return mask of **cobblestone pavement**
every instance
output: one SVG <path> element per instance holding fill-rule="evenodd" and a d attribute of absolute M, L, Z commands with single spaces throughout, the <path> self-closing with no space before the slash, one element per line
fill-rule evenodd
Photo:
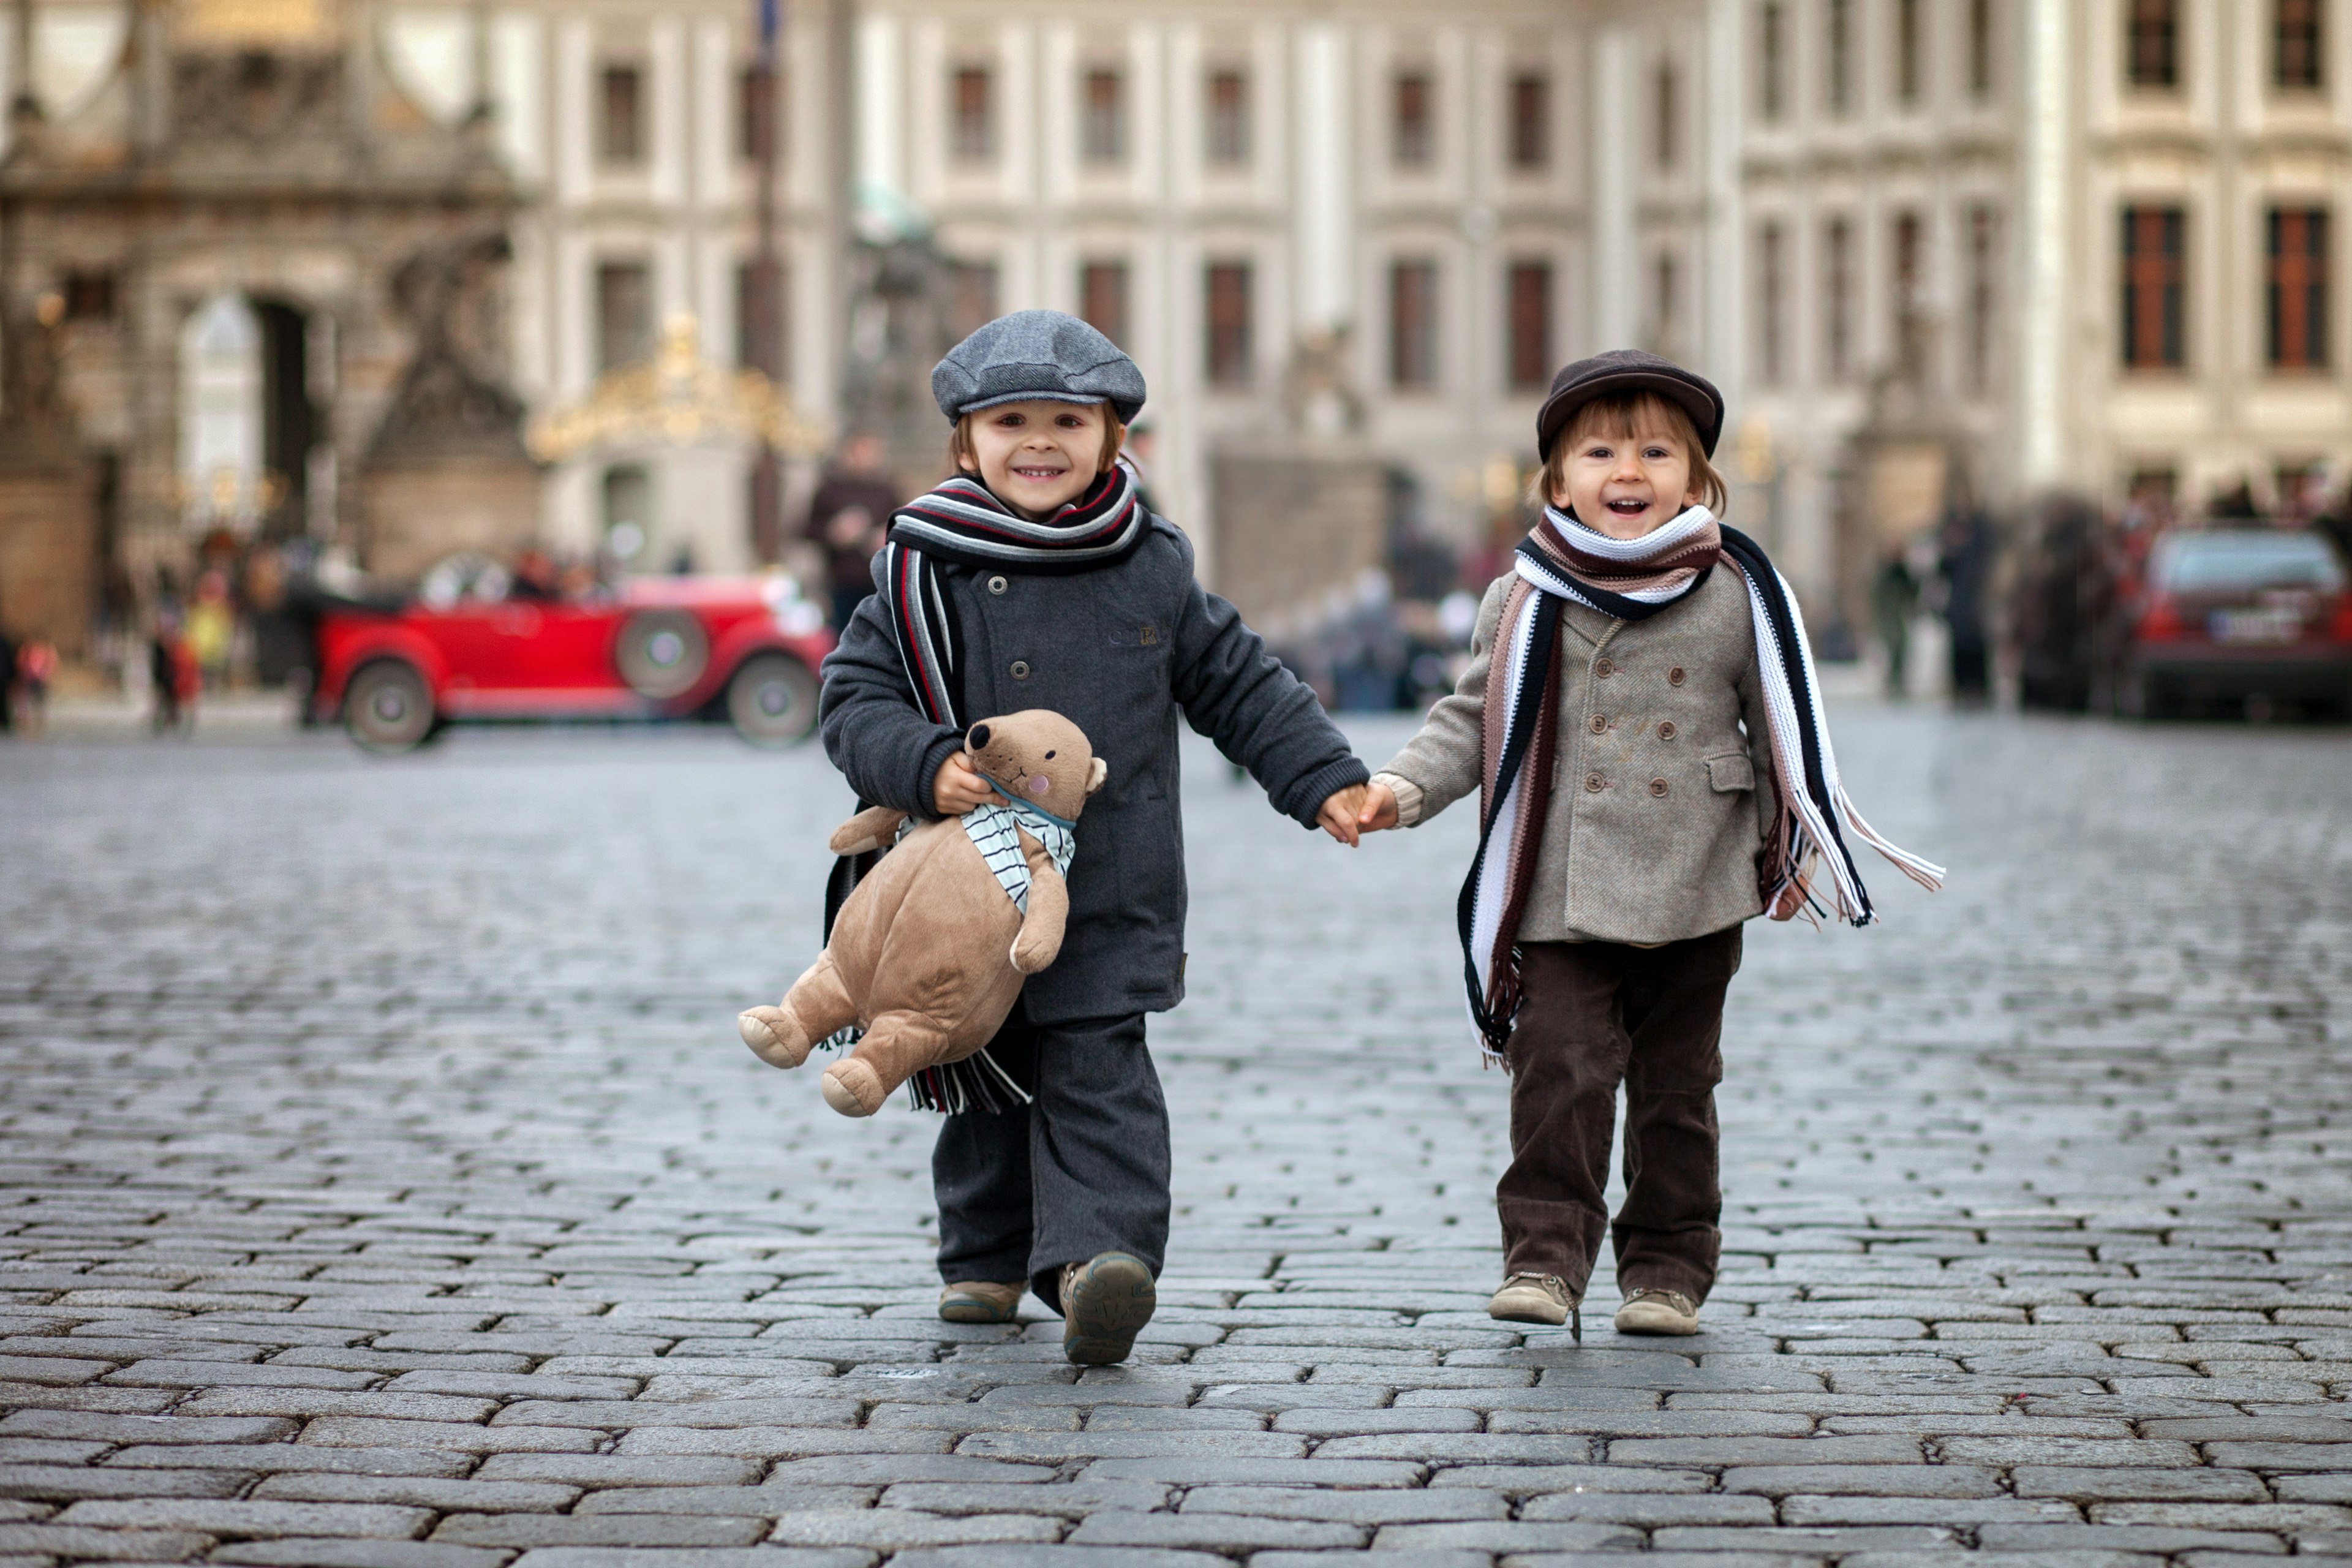
<path fill-rule="evenodd" d="M 379 763 L 330 740 L 0 750 L 0 1568 L 94 1561 L 426 1568 L 1122 1563 L 1291 1568 L 1367 1548 L 1395 1568 L 1557 1563 L 1914 1568 L 1980 1554 L 2090 1568 L 2352 1552 L 2352 1215 L 2344 1020 L 2352 921 L 2352 773 L 2342 732 L 2137 729 L 1852 706 L 1840 715 L 1848 778 L 1883 829 L 1955 865 L 1952 890 L 1932 900 L 1879 869 L 1890 921 L 1869 933 L 1754 927 L 1727 1032 L 1726 1272 L 1696 1340 L 1621 1340 L 1604 1272 L 1585 1344 L 1488 1321 L 1505 1080 L 1479 1070 L 1458 1018 L 1450 905 L 1467 853 L 1466 813 L 1348 855 L 1278 820 L 1202 751 L 1186 782 L 1195 872 L 1191 1002 L 1154 1028 L 1177 1123 L 1179 1224 L 1160 1313 L 1130 1366 L 1077 1373 L 1042 1311 L 1003 1331 L 935 1321 L 926 1118 L 898 1109 L 854 1123 L 734 1043 L 731 1014 L 777 993 L 811 951 L 824 837 L 848 801 L 815 751 L 761 756 L 712 734 L 495 733 Z M 1402 727 L 1365 724 L 1362 749 L 1381 756 Z"/>

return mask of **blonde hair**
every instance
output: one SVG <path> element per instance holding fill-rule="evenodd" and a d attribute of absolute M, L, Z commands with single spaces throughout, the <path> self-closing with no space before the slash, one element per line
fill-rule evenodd
<path fill-rule="evenodd" d="M 959 472 L 977 472 L 979 464 L 971 432 L 974 421 L 990 410 L 984 409 L 963 413 L 951 426 L 946 452 L 952 468 Z M 1107 402 L 1093 405 L 1104 411 L 1106 423 L 1102 447 L 1097 458 L 1097 476 L 1108 471 L 1115 465 L 1128 430 Z"/>
<path fill-rule="evenodd" d="M 1727 505 L 1727 487 L 1706 454 L 1693 421 L 1685 408 L 1649 390 L 1629 390 L 1603 394 L 1579 407 L 1565 428 L 1556 437 L 1530 487 L 1529 503 L 1538 508 L 1559 503 L 1554 499 L 1564 494 L 1570 453 L 1593 434 L 1624 441 L 1660 425 L 1685 448 L 1690 468 L 1689 484 L 1711 511 L 1720 516 Z"/>

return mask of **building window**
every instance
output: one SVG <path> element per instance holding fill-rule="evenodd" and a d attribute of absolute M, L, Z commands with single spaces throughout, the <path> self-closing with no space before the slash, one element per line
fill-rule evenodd
<path fill-rule="evenodd" d="M 995 144 L 992 72 L 984 67 L 961 67 L 953 72 L 951 93 L 952 153 L 957 160 L 967 163 L 987 162 L 995 156 Z"/>
<path fill-rule="evenodd" d="M 1654 83 L 1654 151 L 1657 168 L 1663 172 L 1672 172 L 1679 163 L 1681 113 L 1678 73 L 1672 59 L 1663 59 L 1657 64 Z"/>
<path fill-rule="evenodd" d="M 1425 72 L 1412 71 L 1397 74 L 1392 82 L 1391 161 L 1400 168 L 1424 168 L 1433 161 L 1434 150 L 1433 92 L 1432 79 Z"/>
<path fill-rule="evenodd" d="M 1892 226 L 1892 296 L 1895 342 L 1908 350 L 1919 314 L 1923 227 L 1921 220 L 1916 213 L 1898 213 Z"/>
<path fill-rule="evenodd" d="M 1924 39 L 1921 0 L 1897 0 L 1895 10 L 1895 82 L 1897 100 L 1906 107 L 1917 107 L 1922 95 Z"/>
<path fill-rule="evenodd" d="M 1550 132 L 1549 78 L 1541 73 L 1523 73 L 1513 78 L 1510 88 L 1510 117 L 1509 136 L 1510 162 L 1515 168 L 1525 171 L 1543 170 L 1549 163 Z"/>
<path fill-rule="evenodd" d="M 784 150 L 778 139 L 782 129 L 777 115 L 780 79 L 774 72 L 753 65 L 739 72 L 737 104 L 737 152 L 740 158 L 756 163 L 772 150 L 780 158 Z"/>
<path fill-rule="evenodd" d="M 650 268 L 641 262 L 608 262 L 598 266 L 595 280 L 596 322 L 596 366 L 601 374 L 646 359 L 652 347 L 652 293 Z"/>
<path fill-rule="evenodd" d="M 2268 215 L 2268 264 L 2267 312 L 2269 363 L 2281 369 L 2316 369 L 2328 363 L 2327 330 L 2328 213 L 2321 207 L 2273 208 Z"/>
<path fill-rule="evenodd" d="M 1824 81 L 1827 110 L 1834 117 L 1843 118 L 1853 114 L 1855 102 L 1854 66 L 1855 62 L 1853 6 L 1851 0 L 1824 0 L 1825 48 L 1824 53 Z"/>
<path fill-rule="evenodd" d="M 1971 97 L 1979 102 L 1990 100 L 1994 87 L 1994 0 L 1968 0 L 1968 85 Z"/>
<path fill-rule="evenodd" d="M 623 465 L 605 469 L 601 481 L 604 532 L 608 552 L 625 563 L 641 554 L 653 526 L 652 487 L 647 469 L 636 465 Z"/>
<path fill-rule="evenodd" d="M 949 334 L 959 342 L 998 315 L 998 268 L 993 261 L 951 260 L 947 267 L 947 311 Z"/>
<path fill-rule="evenodd" d="M 2324 85 L 2322 52 L 2323 0 L 2273 0 L 2273 85 L 2284 89 L 2317 89 Z"/>
<path fill-rule="evenodd" d="M 635 66 L 610 66 L 601 73 L 599 135 L 598 145 L 601 161 L 609 165 L 632 165 L 641 163 L 645 157 L 643 75 Z"/>
<path fill-rule="evenodd" d="M 780 379 L 788 379 L 791 362 L 790 345 L 789 273 L 782 262 L 772 263 L 769 272 L 771 292 L 764 300 L 761 291 L 761 266 L 756 260 L 740 264 L 735 269 L 736 331 L 736 362 L 746 368 L 765 369 L 772 362 Z M 762 309 L 772 313 L 765 330 L 772 336 L 766 346 L 773 351 L 772 362 L 761 356 Z"/>
<path fill-rule="evenodd" d="M 1788 99 L 1785 40 L 1786 8 L 1779 0 L 1768 0 L 1758 8 L 1758 98 L 1761 117 L 1766 123 L 1779 123 L 1785 116 Z"/>
<path fill-rule="evenodd" d="M 1759 379 L 1763 385 L 1776 387 L 1785 384 L 1787 374 L 1786 334 L 1786 243 L 1784 228 L 1779 222 L 1766 222 L 1758 230 L 1756 251 L 1756 310 Z"/>
<path fill-rule="evenodd" d="M 2127 0 L 2126 68 L 2129 84 L 2135 88 L 2169 89 L 2179 86 L 2179 19 L 2177 0 Z"/>
<path fill-rule="evenodd" d="M 1253 268 L 1247 262 L 1213 262 L 1207 266 L 1204 276 L 1206 379 L 1213 385 L 1224 388 L 1245 388 L 1253 378 Z"/>
<path fill-rule="evenodd" d="M 1211 72 L 1207 79 L 1207 159 L 1213 164 L 1232 168 L 1247 163 L 1251 155 L 1251 121 L 1247 75 L 1237 68 L 1221 68 Z"/>
<path fill-rule="evenodd" d="M 1081 156 L 1086 163 L 1097 165 L 1123 163 L 1127 156 L 1127 131 L 1123 75 L 1116 69 L 1096 68 L 1084 73 L 1081 125 Z"/>
<path fill-rule="evenodd" d="M 1436 268 L 1434 262 L 1417 260 L 1392 263 L 1390 277 L 1390 380 L 1401 391 L 1433 388 L 1437 381 Z"/>
<path fill-rule="evenodd" d="M 1968 249 L 1963 350 L 1966 382 L 1969 392 L 1981 395 L 1990 389 L 1997 320 L 1998 219 L 1993 207 L 1977 205 L 1968 214 Z"/>
<path fill-rule="evenodd" d="M 1835 383 L 1850 380 L 1854 369 L 1854 337 L 1853 230 L 1849 219 L 1832 217 L 1823 228 L 1822 284 L 1823 358 L 1827 378 Z"/>
<path fill-rule="evenodd" d="M 1653 351 L 1666 358 L 1679 358 L 1679 332 L 1681 311 L 1680 288 L 1681 277 L 1676 257 L 1670 251 L 1660 251 L 1653 261 L 1651 312 L 1652 330 L 1650 335 Z"/>
<path fill-rule="evenodd" d="M 1082 264 L 1079 276 L 1080 317 L 1117 344 L 1125 345 L 1129 342 L 1129 268 L 1124 261 L 1091 261 Z"/>
<path fill-rule="evenodd" d="M 2177 207 L 2133 206 L 2125 209 L 2122 216 L 2123 299 L 2123 362 L 2127 368 L 2144 370 L 2177 369 L 2185 365 L 2184 211 Z"/>
<path fill-rule="evenodd" d="M 1511 264 L 1508 275 L 1507 363 L 1510 387 L 1520 392 L 1546 389 L 1553 370 L 1551 340 L 1552 268 L 1547 261 L 1523 261 Z"/>
<path fill-rule="evenodd" d="M 114 316 L 116 306 L 116 280 L 113 272 L 100 270 L 78 270 L 66 274 L 60 289 L 64 306 L 64 320 L 69 322 L 108 321 Z"/>

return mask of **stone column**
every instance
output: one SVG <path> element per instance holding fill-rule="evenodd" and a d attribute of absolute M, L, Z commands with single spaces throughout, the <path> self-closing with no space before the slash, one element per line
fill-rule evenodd
<path fill-rule="evenodd" d="M 2018 315 L 2018 384 L 2015 409 L 2020 487 L 2028 493 L 2057 484 L 2066 477 L 2067 440 L 2063 416 L 2068 331 L 2069 228 L 2074 217 L 2070 195 L 2071 109 L 2076 89 L 2070 73 L 2074 0 L 2029 0 L 2023 20 L 2025 68 L 2021 88 L 2023 201 L 2020 215 L 2021 306 Z"/>

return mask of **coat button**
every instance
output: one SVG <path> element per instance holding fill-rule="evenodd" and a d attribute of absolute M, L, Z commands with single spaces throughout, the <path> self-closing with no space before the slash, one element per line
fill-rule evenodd
<path fill-rule="evenodd" d="M 1010 667 L 1010 673 L 1014 680 L 1026 680 L 1031 675 L 1031 667 L 1026 660 L 1014 660 Z"/>
<path fill-rule="evenodd" d="M 1612 675 L 1616 668 L 1612 660 L 1604 657 L 1599 659 L 1593 668 L 1597 677 L 1604 679 Z"/>
<path fill-rule="evenodd" d="M 1658 737 L 1663 741 L 1673 741 L 1678 732 L 1676 725 L 1670 721 L 1661 722 L 1657 730 Z"/>
<path fill-rule="evenodd" d="M 1668 676 L 1669 685 L 1679 687 L 1685 683 L 1686 677 L 1685 669 L 1681 667 L 1675 667 L 1670 669 Z"/>
<path fill-rule="evenodd" d="M 1605 781 L 1602 775 L 1597 773 L 1591 773 L 1585 776 L 1584 786 L 1588 792 L 1600 793 L 1605 786 Z"/>
<path fill-rule="evenodd" d="M 1604 734 L 1609 727 L 1609 721 L 1605 716 L 1595 714 L 1590 720 L 1589 726 L 1591 732 L 1596 735 Z"/>
<path fill-rule="evenodd" d="M 1663 778 L 1654 778 L 1649 784 L 1649 792 L 1654 797 L 1664 797 L 1668 794 L 1669 786 L 1667 781 Z"/>
<path fill-rule="evenodd" d="M 989 592 L 992 595 L 1001 595 L 1006 593 L 1009 585 L 1008 581 L 1003 574 L 990 576 L 986 584 Z"/>

